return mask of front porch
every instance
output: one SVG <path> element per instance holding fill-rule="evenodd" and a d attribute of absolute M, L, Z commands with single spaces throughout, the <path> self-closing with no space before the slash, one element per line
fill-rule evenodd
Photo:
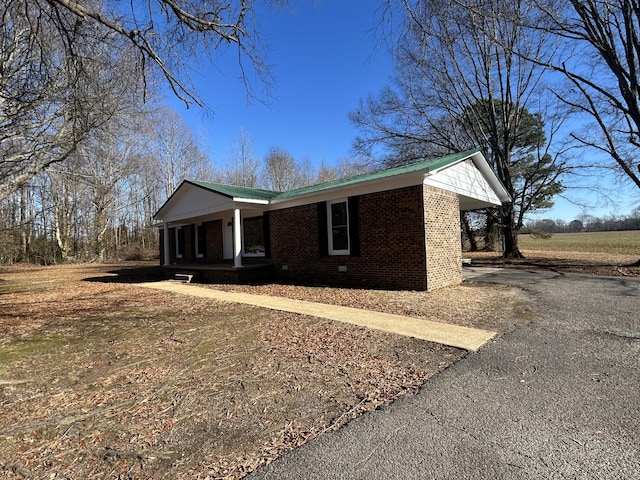
<path fill-rule="evenodd" d="M 227 263 L 228 264 L 186 264 L 164 265 L 163 267 L 172 279 L 177 274 L 182 274 L 193 275 L 193 281 L 200 283 L 229 284 L 235 283 L 244 284 L 267 282 L 273 280 L 274 274 L 274 267 L 270 263 L 246 265 L 239 268 Z"/>

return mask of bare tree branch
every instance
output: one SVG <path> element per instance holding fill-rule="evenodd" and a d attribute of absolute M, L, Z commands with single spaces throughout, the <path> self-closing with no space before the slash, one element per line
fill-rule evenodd
<path fill-rule="evenodd" d="M 574 95 L 558 94 L 575 111 L 585 113 L 595 124 L 601 136 L 588 139 L 574 132 L 573 137 L 586 146 L 607 154 L 626 177 L 640 189 L 640 163 L 638 159 L 640 152 L 640 91 L 638 73 L 640 66 L 640 3 L 636 0 L 533 0 L 532 4 L 544 15 L 543 19 L 535 24 L 526 25 L 530 30 L 547 32 L 573 43 L 553 57 L 544 59 L 529 55 L 524 58 L 561 73 L 572 86 Z"/>

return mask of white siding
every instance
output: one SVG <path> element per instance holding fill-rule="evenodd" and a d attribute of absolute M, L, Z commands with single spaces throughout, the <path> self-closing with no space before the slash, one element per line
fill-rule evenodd
<path fill-rule="evenodd" d="M 470 159 L 441 170 L 425 178 L 424 183 L 441 189 L 457 193 L 460 197 L 460 210 L 467 210 L 480 208 L 497 205 L 501 205 L 501 201 L 491 186 Z"/>
<path fill-rule="evenodd" d="M 163 208 L 159 216 L 164 222 L 172 222 L 205 215 L 226 210 L 232 210 L 235 206 L 233 200 L 223 196 L 195 186 L 188 185 L 184 185 L 170 200 Z"/>

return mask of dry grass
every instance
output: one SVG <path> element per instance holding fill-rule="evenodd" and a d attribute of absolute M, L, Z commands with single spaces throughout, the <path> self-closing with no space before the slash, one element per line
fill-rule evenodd
<path fill-rule="evenodd" d="M 505 260 L 495 252 L 468 252 L 463 254 L 478 264 L 487 264 L 500 265 L 512 267 L 541 268 L 567 272 L 612 276 L 640 276 L 640 266 L 634 265 L 640 259 L 640 231 L 630 231 L 626 232 L 602 232 L 588 233 L 554 234 L 548 238 L 542 238 L 525 235 L 519 235 L 519 247 L 526 259 Z"/>
<path fill-rule="evenodd" d="M 620 232 L 590 232 L 554 234 L 547 238 L 543 238 L 530 235 L 519 235 L 519 243 L 521 250 L 536 252 L 560 252 L 570 258 L 577 255 L 578 259 L 585 258 L 584 255 L 589 254 L 593 257 L 601 257 L 603 261 L 609 262 L 616 258 L 621 258 L 625 259 L 629 256 L 634 257 L 636 261 L 640 255 L 640 231 L 622 231 Z"/>
<path fill-rule="evenodd" d="M 237 478 L 329 429 L 337 428 L 363 412 L 374 409 L 418 388 L 424 381 L 465 354 L 462 350 L 316 318 L 204 300 L 140 288 L 132 284 L 83 281 L 89 277 L 108 278 L 108 271 L 122 266 L 81 265 L 45 268 L 21 266 L 0 269 L 0 461 L 2 478 Z M 339 289 L 308 290 L 286 286 L 287 295 L 320 299 L 357 306 L 387 309 L 443 321 L 452 321 L 507 330 L 523 304 L 516 290 L 465 285 L 431 294 L 412 292 L 397 293 Z"/>

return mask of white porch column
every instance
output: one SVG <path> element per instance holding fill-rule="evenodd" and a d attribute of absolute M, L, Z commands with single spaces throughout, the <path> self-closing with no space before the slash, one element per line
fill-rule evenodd
<path fill-rule="evenodd" d="M 234 251 L 234 268 L 242 268 L 242 245 L 241 224 L 241 220 L 240 209 L 236 208 L 234 211 L 234 227 L 233 231 Z"/>
<path fill-rule="evenodd" d="M 167 222 L 164 222 L 163 233 L 163 266 L 170 266 L 170 250 L 169 231 Z"/>

